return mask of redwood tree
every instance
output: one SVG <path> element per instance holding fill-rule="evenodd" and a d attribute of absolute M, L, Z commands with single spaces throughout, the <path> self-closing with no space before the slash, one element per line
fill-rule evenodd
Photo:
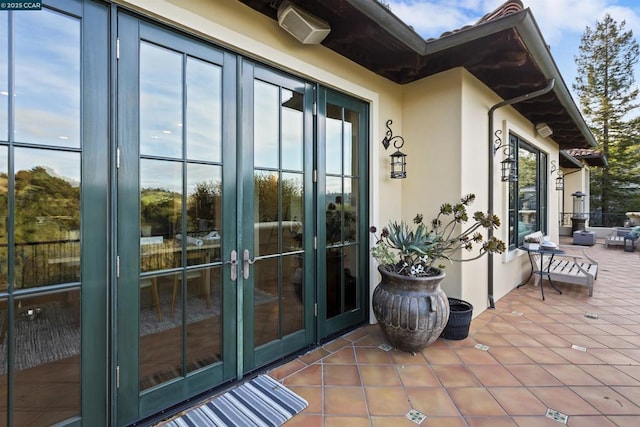
<path fill-rule="evenodd" d="M 587 27 L 581 39 L 580 50 L 576 57 L 577 71 L 576 83 L 572 86 L 578 95 L 585 118 L 609 163 L 609 167 L 591 172 L 591 206 L 602 211 L 604 225 L 609 224 L 609 213 L 619 212 L 640 207 L 640 202 L 637 191 L 640 180 L 637 167 L 640 162 L 640 154 L 638 150 L 638 120 L 631 115 L 636 106 L 638 90 L 635 86 L 634 68 L 638 60 L 639 48 L 631 30 L 625 31 L 625 21 L 618 23 L 608 14 L 592 28 Z"/>

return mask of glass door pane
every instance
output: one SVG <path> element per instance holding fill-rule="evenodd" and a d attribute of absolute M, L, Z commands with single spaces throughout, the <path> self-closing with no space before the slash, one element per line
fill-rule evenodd
<path fill-rule="evenodd" d="M 120 280 L 120 290 L 126 296 L 118 302 L 120 362 L 137 377 L 118 393 L 120 401 L 126 406 L 119 418 L 126 423 L 177 403 L 231 378 L 236 374 L 235 343 L 235 283 L 231 282 L 230 267 L 223 261 L 224 247 L 235 246 L 235 216 L 226 214 L 226 210 L 235 208 L 235 195 L 225 189 L 234 187 L 235 167 L 224 169 L 225 160 L 235 166 L 234 140 L 231 133 L 224 155 L 222 146 L 225 115 L 234 110 L 233 102 L 227 101 L 227 110 L 223 109 L 224 90 L 233 91 L 233 79 L 225 86 L 225 76 L 234 78 L 234 64 L 225 75 L 225 54 L 199 42 L 151 25 L 140 23 L 132 17 L 121 15 L 119 22 L 127 55 L 120 59 L 121 97 L 131 92 L 140 94 L 134 111 L 121 104 L 121 116 L 133 122 L 124 124 L 120 131 L 125 156 L 119 172 L 119 256 L 136 259 Z M 130 299 L 134 299 L 136 316 L 132 316 Z M 128 69 L 137 71 L 137 78 L 127 73 Z M 130 400 L 138 403 L 131 408 Z"/>
<path fill-rule="evenodd" d="M 367 304 L 364 293 L 366 280 L 363 260 L 367 255 L 366 214 L 366 159 L 364 155 L 366 144 L 366 105 L 351 98 L 325 90 L 320 91 L 320 125 L 325 144 L 319 144 L 319 198 L 318 202 L 319 234 L 319 246 L 322 251 L 319 255 L 319 268 L 321 272 L 318 278 L 319 296 L 319 322 L 320 338 L 363 321 Z"/>
<path fill-rule="evenodd" d="M 252 196 L 249 202 L 244 204 L 246 211 L 245 236 L 250 236 L 240 245 L 247 248 L 246 274 L 244 287 L 246 291 L 245 317 L 251 321 L 245 329 L 245 371 L 258 367 L 294 351 L 314 339 L 309 316 L 313 313 L 313 281 L 308 273 L 312 273 L 309 245 L 312 240 L 312 221 L 308 187 L 311 156 L 310 146 L 304 146 L 310 135 L 310 121 L 312 92 L 309 85 L 247 64 L 248 73 L 255 70 L 254 80 L 244 80 L 253 90 L 252 97 L 246 101 L 254 104 L 248 118 L 252 124 L 252 146 L 244 151 L 253 154 L 245 156 L 247 170 L 252 170 L 252 179 L 244 181 L 250 183 L 244 191 Z"/>

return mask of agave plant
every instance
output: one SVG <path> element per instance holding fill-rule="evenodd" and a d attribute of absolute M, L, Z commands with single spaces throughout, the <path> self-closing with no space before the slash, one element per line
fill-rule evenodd
<path fill-rule="evenodd" d="M 491 213 L 475 212 L 470 225 L 465 224 L 470 220 L 466 209 L 475 199 L 475 195 L 468 194 L 455 204 L 446 203 L 441 206 L 438 214 L 428 226 L 423 222 L 423 214 L 418 214 L 413 220 L 415 227 L 403 221 L 399 222 L 391 221 L 378 237 L 375 225 L 369 229 L 377 239 L 371 251 L 372 255 L 383 268 L 396 273 L 411 276 L 426 276 L 435 273 L 434 264 L 441 260 L 462 262 L 477 259 L 487 253 L 502 253 L 506 248 L 505 243 L 493 236 L 486 238 L 478 231 L 482 229 L 497 229 L 500 225 L 499 217 Z M 462 259 L 458 253 L 462 250 L 472 251 L 475 245 L 479 245 L 478 253 L 473 257 Z M 443 268 L 446 266 L 441 264 L 436 267 Z"/>

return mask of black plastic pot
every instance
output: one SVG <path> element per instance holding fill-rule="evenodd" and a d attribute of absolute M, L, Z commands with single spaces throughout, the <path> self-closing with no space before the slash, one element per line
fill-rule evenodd
<path fill-rule="evenodd" d="M 469 329 L 472 318 L 473 306 L 467 302 L 459 299 L 448 297 L 450 312 L 449 319 L 440 337 L 445 339 L 454 340 L 461 340 L 466 338 L 469 333 Z"/>

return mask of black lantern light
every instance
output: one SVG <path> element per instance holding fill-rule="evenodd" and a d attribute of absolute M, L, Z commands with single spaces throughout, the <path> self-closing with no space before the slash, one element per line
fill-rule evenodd
<path fill-rule="evenodd" d="M 387 130 L 382 143 L 386 151 L 392 142 L 396 150 L 391 156 L 391 170 L 390 177 L 394 179 L 399 178 L 406 178 L 406 157 L 408 156 L 400 151 L 404 144 L 404 140 L 400 135 L 394 136 L 390 127 L 392 121 L 390 118 L 386 123 Z"/>
<path fill-rule="evenodd" d="M 494 134 L 496 138 L 494 142 L 494 157 L 498 150 L 502 149 L 506 157 L 501 163 L 501 178 L 502 182 L 517 182 L 518 180 L 517 163 L 514 156 L 511 143 L 503 144 L 500 135 L 503 132 L 499 128 Z"/>
<path fill-rule="evenodd" d="M 557 168 L 556 163 L 557 162 L 553 161 L 551 163 L 551 168 L 550 175 L 554 175 L 552 174 L 554 173 L 558 174 L 555 180 L 555 189 L 558 191 L 563 191 L 564 189 L 564 175 L 563 171 Z"/>

